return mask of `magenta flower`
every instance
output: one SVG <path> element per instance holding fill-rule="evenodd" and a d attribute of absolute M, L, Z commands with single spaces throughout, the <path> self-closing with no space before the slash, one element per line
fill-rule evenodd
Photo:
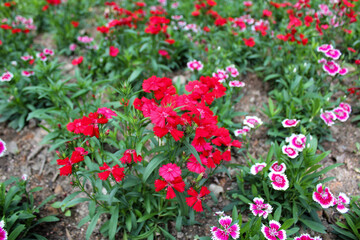
<path fill-rule="evenodd" d="M 7 72 L 4 73 L 0 78 L 0 82 L 9 81 L 11 81 L 12 77 L 13 79 L 13 75 L 12 73 L 7 71 Z"/>
<path fill-rule="evenodd" d="M 333 109 L 333 111 L 332 111 L 338 120 L 342 122 L 345 122 L 349 117 L 350 116 L 349 113 L 342 108 L 340 107 Z"/>
<path fill-rule="evenodd" d="M 257 163 L 251 167 L 250 172 L 252 175 L 255 175 L 259 172 L 263 170 L 263 168 L 267 167 L 266 166 L 266 163 L 262 162 L 264 163 Z"/>
<path fill-rule="evenodd" d="M 233 81 L 230 81 L 229 84 L 230 87 L 244 87 L 245 85 L 245 83 L 237 80 Z"/>
<path fill-rule="evenodd" d="M 245 125 L 242 129 L 238 129 L 234 131 L 234 135 L 237 136 L 242 135 L 246 135 L 246 133 L 250 131 L 250 128 L 246 126 Z"/>
<path fill-rule="evenodd" d="M 203 65 L 200 61 L 194 60 L 192 61 L 187 63 L 187 67 L 192 71 L 197 70 L 197 71 L 201 71 L 203 69 Z"/>
<path fill-rule="evenodd" d="M 325 54 L 326 56 L 331 58 L 335 60 L 339 59 L 340 55 L 341 57 L 341 52 L 339 50 L 335 49 L 329 49 L 329 50 L 325 52 Z"/>
<path fill-rule="evenodd" d="M 212 238 L 214 240 L 228 240 L 230 235 L 233 239 L 235 239 L 239 238 L 240 234 L 240 226 L 236 223 L 232 225 L 231 226 L 232 221 L 232 218 L 228 216 L 224 216 L 219 219 L 219 222 L 221 226 L 221 228 L 213 227 L 211 228 Z"/>
<path fill-rule="evenodd" d="M 4 228 L 5 223 L 4 223 L 3 219 L 1 222 L 0 220 L 0 240 L 7 240 L 7 232 Z"/>
<path fill-rule="evenodd" d="M 327 186 L 324 190 L 322 184 L 318 184 L 316 187 L 316 191 L 313 194 L 313 200 L 318 203 L 324 208 L 328 208 L 334 206 L 336 200 L 332 194 L 329 190 L 329 189 Z"/>
<path fill-rule="evenodd" d="M 269 177 L 272 182 L 272 187 L 276 190 L 280 190 L 285 191 L 289 186 L 289 182 L 286 175 L 281 173 L 270 172 Z"/>
<path fill-rule="evenodd" d="M 336 120 L 336 115 L 331 111 L 325 111 L 325 112 L 320 114 L 320 118 L 324 121 L 326 125 L 330 126 L 334 124 L 335 123 L 334 120 Z"/>
<path fill-rule="evenodd" d="M 330 50 L 333 49 L 333 46 L 329 44 L 324 44 L 320 46 L 317 48 L 318 53 L 319 52 L 321 52 L 325 53 Z"/>
<path fill-rule="evenodd" d="M 340 66 L 336 63 L 333 61 L 327 61 L 323 66 L 324 71 L 326 71 L 329 75 L 334 76 L 340 71 Z"/>
<path fill-rule="evenodd" d="M 301 236 L 297 237 L 296 236 L 294 240 L 323 240 L 319 237 L 312 237 L 308 234 L 302 234 Z"/>
<path fill-rule="evenodd" d="M 282 122 L 283 127 L 287 128 L 294 127 L 300 122 L 300 120 L 292 119 L 286 119 L 283 121 Z"/>
<path fill-rule="evenodd" d="M 6 143 L 1 139 L 0 140 L 0 157 L 2 157 L 5 153 L 7 149 L 6 147 Z"/>
<path fill-rule="evenodd" d="M 262 124 L 263 123 L 261 119 L 255 116 L 246 116 L 244 120 L 243 119 L 243 124 L 246 125 L 251 128 L 255 128 L 257 126 Z"/>
<path fill-rule="evenodd" d="M 46 56 L 47 55 L 53 56 L 54 55 L 54 51 L 50 49 L 46 48 L 43 50 L 43 52 Z"/>
<path fill-rule="evenodd" d="M 282 152 L 288 156 L 289 157 L 293 159 L 297 157 L 299 153 L 298 152 L 297 150 L 290 145 L 288 146 L 283 146 L 282 148 Z"/>
<path fill-rule="evenodd" d="M 302 134 L 297 134 L 299 135 L 293 134 L 291 136 L 286 138 L 286 143 L 287 141 L 290 145 L 291 146 L 298 151 L 302 151 L 305 147 L 306 141 L 306 136 Z"/>
<path fill-rule="evenodd" d="M 253 200 L 254 204 L 251 204 L 250 202 L 250 209 L 254 216 L 259 216 L 259 217 L 263 216 L 265 220 L 270 212 L 271 213 L 273 209 L 271 205 L 270 204 L 266 204 L 264 203 L 264 199 L 255 197 Z"/>
<path fill-rule="evenodd" d="M 102 114 L 105 118 L 110 119 L 113 117 L 111 116 L 117 116 L 117 114 L 115 112 L 108 108 L 104 107 L 100 108 L 98 108 L 97 112 L 98 114 Z"/>
<path fill-rule="evenodd" d="M 169 164 L 163 165 L 159 170 L 159 175 L 163 177 L 166 181 L 171 182 L 177 177 L 178 177 L 181 175 L 181 171 L 180 166 L 179 168 L 176 164 L 170 163 Z"/>
<path fill-rule="evenodd" d="M 285 240 L 286 238 L 286 234 L 285 230 L 281 230 L 279 231 L 280 226 L 281 228 L 281 224 L 278 222 L 274 220 L 271 220 L 269 223 L 269 227 L 262 225 L 261 231 L 266 239 L 271 240 Z"/>
<path fill-rule="evenodd" d="M 340 193 L 338 198 L 336 199 L 335 200 L 335 205 L 337 205 L 336 208 L 339 212 L 345 214 L 343 213 L 347 213 L 349 209 L 345 207 L 345 204 L 349 204 L 350 202 L 350 201 L 349 197 L 345 196 L 347 195 L 343 193 Z"/>
<path fill-rule="evenodd" d="M 270 171 L 271 171 L 275 173 L 284 173 L 286 169 L 286 165 L 283 163 L 282 163 L 279 165 L 277 161 L 270 167 Z"/>
<path fill-rule="evenodd" d="M 343 103 L 343 102 L 339 104 L 340 105 L 338 106 L 342 108 L 350 114 L 352 110 L 350 105 L 346 103 Z"/>
<path fill-rule="evenodd" d="M 24 72 L 23 70 L 21 74 L 23 75 L 21 76 L 29 77 L 35 74 L 34 71 L 29 71 L 24 70 Z"/>
<path fill-rule="evenodd" d="M 346 75 L 348 73 L 348 69 L 346 68 L 342 68 L 339 70 L 339 74 L 342 75 Z"/>

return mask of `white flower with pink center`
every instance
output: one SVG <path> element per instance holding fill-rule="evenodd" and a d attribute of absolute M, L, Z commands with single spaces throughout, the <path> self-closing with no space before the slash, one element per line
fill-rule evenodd
<path fill-rule="evenodd" d="M 350 114 L 352 110 L 350 105 L 346 103 L 343 103 L 343 102 L 339 104 L 340 105 L 338 106 L 342 108 Z"/>
<path fill-rule="evenodd" d="M 226 66 L 226 71 L 233 77 L 237 77 L 239 75 L 239 71 L 233 66 L 235 65 L 231 65 L 227 67 Z"/>
<path fill-rule="evenodd" d="M 28 179 L 28 175 L 27 174 L 23 174 L 21 178 L 24 182 L 25 181 Z"/>
<path fill-rule="evenodd" d="M 287 128 L 294 127 L 300 122 L 300 120 L 292 119 L 286 119 L 283 121 L 282 122 L 283 127 Z"/>
<path fill-rule="evenodd" d="M 29 55 L 24 55 L 26 56 L 21 56 L 21 58 L 23 61 L 27 61 L 33 59 L 33 56 Z"/>
<path fill-rule="evenodd" d="M 42 52 L 41 53 L 37 53 L 36 55 L 39 59 L 40 58 L 41 61 L 46 61 L 47 59 L 46 55 Z"/>
<path fill-rule="evenodd" d="M 271 213 L 273 209 L 271 205 L 269 204 L 265 204 L 263 198 L 259 198 L 257 197 L 253 199 L 254 204 L 250 203 L 250 209 L 254 216 L 264 217 L 265 220 L 270 212 Z"/>
<path fill-rule="evenodd" d="M 201 71 L 203 69 L 203 65 L 200 61 L 194 60 L 192 61 L 187 63 L 187 67 L 192 71 L 197 70 L 197 71 Z"/>
<path fill-rule="evenodd" d="M 278 222 L 274 220 L 271 220 L 269 223 L 269 227 L 262 225 L 261 231 L 266 239 L 271 240 L 285 240 L 286 238 L 286 234 L 285 230 L 279 230 L 281 226 L 282 225 Z"/>
<path fill-rule="evenodd" d="M 333 61 L 327 61 L 323 66 L 324 71 L 326 71 L 329 75 L 334 76 L 339 72 L 341 68 L 340 67 L 338 64 Z"/>
<path fill-rule="evenodd" d="M 336 200 L 333 195 L 330 191 L 328 187 L 327 186 L 324 190 L 322 184 L 318 184 L 316 187 L 316 191 L 313 194 L 313 200 L 318 203 L 324 208 L 328 208 L 334 206 Z"/>
<path fill-rule="evenodd" d="M 24 70 L 24 72 L 23 70 L 21 74 L 23 75 L 21 76 L 29 77 L 35 74 L 34 71 L 29 71 Z"/>
<path fill-rule="evenodd" d="M 257 126 L 261 125 L 263 123 L 261 119 L 255 116 L 245 116 L 247 117 L 243 120 L 243 124 L 246 125 L 251 128 L 255 128 Z"/>
<path fill-rule="evenodd" d="M 303 234 L 298 237 L 294 237 L 296 238 L 293 240 L 322 240 L 322 238 L 318 237 L 312 237 L 308 234 Z"/>
<path fill-rule="evenodd" d="M 178 8 L 179 4 L 178 2 L 175 2 L 171 4 L 171 8 L 175 9 Z"/>
<path fill-rule="evenodd" d="M 212 238 L 212 240 L 228 240 L 230 235 L 233 239 L 235 239 L 239 238 L 240 234 L 240 227 L 237 223 L 233 224 L 232 223 L 232 218 L 228 216 L 224 216 L 219 219 L 219 223 L 221 226 L 221 228 L 215 227 L 215 226 L 211 228 Z"/>
<path fill-rule="evenodd" d="M 237 80 L 233 81 L 230 81 L 229 84 L 230 87 L 244 87 L 245 85 L 245 83 Z"/>
<path fill-rule="evenodd" d="M 7 149 L 6 147 L 6 143 L 1 139 L 0 140 L 0 157 L 2 157 L 5 153 Z"/>
<path fill-rule="evenodd" d="M 331 44 L 324 44 L 320 46 L 317 48 L 318 53 L 319 52 L 321 52 L 325 53 L 330 50 L 334 48 L 333 47 Z"/>
<path fill-rule="evenodd" d="M 275 164 L 274 162 L 270 168 L 270 171 L 277 173 L 284 173 L 286 169 L 286 165 L 283 163 L 280 164 L 280 166 L 276 160 Z"/>
<path fill-rule="evenodd" d="M 299 135 L 293 134 L 289 137 L 288 137 L 285 139 L 290 145 L 291 146 L 296 149 L 296 150 L 301 152 L 305 147 L 306 145 L 306 136 L 302 134 L 297 134 Z"/>
<path fill-rule="evenodd" d="M 325 111 L 325 112 L 320 114 L 320 118 L 324 121 L 326 125 L 331 126 L 335 123 L 334 120 L 336 120 L 336 115 L 331 111 Z"/>
<path fill-rule="evenodd" d="M 297 157 L 299 154 L 297 150 L 291 146 L 283 146 L 282 148 L 282 152 L 288 156 L 289 157 L 293 159 Z"/>
<path fill-rule="evenodd" d="M 289 185 L 289 182 L 286 175 L 281 173 L 270 172 L 269 177 L 272 182 L 272 187 L 276 190 L 280 190 L 284 191 L 288 189 Z"/>
<path fill-rule="evenodd" d="M 43 50 L 43 52 L 46 56 L 47 55 L 53 56 L 54 55 L 54 51 L 50 49 L 46 48 Z"/>
<path fill-rule="evenodd" d="M 170 17 L 174 20 L 180 20 L 184 17 L 181 15 L 174 15 Z"/>
<path fill-rule="evenodd" d="M 217 71 L 217 72 L 212 74 L 212 76 L 218 78 L 219 82 L 221 82 L 221 83 L 225 81 L 229 76 L 226 72 L 227 71 L 225 71 L 221 69 L 220 69 L 218 70 Z"/>
<path fill-rule="evenodd" d="M 13 75 L 12 73 L 7 71 L 8 72 L 6 72 L 0 77 L 0 81 L 5 82 L 3 81 L 7 81 L 7 82 L 12 80 L 13 76 Z"/>
<path fill-rule="evenodd" d="M 328 61 L 324 58 L 322 58 L 318 60 L 318 63 L 320 63 L 324 64 Z"/>
<path fill-rule="evenodd" d="M 346 68 L 341 68 L 338 73 L 341 75 L 346 75 L 348 73 L 348 69 Z"/>
<path fill-rule="evenodd" d="M 333 111 L 332 111 L 336 117 L 339 121 L 343 122 L 347 121 L 350 115 L 349 113 L 342 108 L 340 107 L 336 107 L 338 108 L 333 109 Z"/>
<path fill-rule="evenodd" d="M 326 56 L 331 58 L 335 60 L 339 59 L 340 55 L 341 57 L 341 52 L 339 50 L 335 49 L 329 49 L 329 50 L 325 52 L 325 54 Z"/>
<path fill-rule="evenodd" d="M 242 135 L 246 135 L 246 133 L 250 131 L 250 128 L 246 126 L 245 125 L 242 129 L 238 129 L 234 131 L 234 135 L 237 136 Z"/>
<path fill-rule="evenodd" d="M 261 171 L 265 168 L 267 164 L 264 162 L 262 163 L 257 163 L 250 168 L 250 173 L 253 175 L 255 175 Z"/>
<path fill-rule="evenodd" d="M 342 193 L 340 193 L 338 198 L 336 199 L 335 200 L 335 205 L 337 205 L 336 208 L 340 213 L 344 213 L 343 214 L 348 212 L 350 210 L 344 206 L 346 205 L 344 204 L 350 204 L 350 199 L 346 194 Z"/>

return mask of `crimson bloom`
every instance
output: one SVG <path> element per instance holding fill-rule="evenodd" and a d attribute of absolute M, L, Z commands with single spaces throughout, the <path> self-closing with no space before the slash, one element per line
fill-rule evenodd
<path fill-rule="evenodd" d="M 136 151 L 133 149 L 127 149 L 124 153 L 123 157 L 121 158 L 120 159 L 120 160 L 123 164 L 128 163 L 126 164 L 131 164 L 131 163 L 133 159 L 135 163 L 140 162 L 144 159 L 142 157 L 141 155 L 137 155 Z"/>
<path fill-rule="evenodd" d="M 166 199 L 172 199 L 176 197 L 176 195 L 174 191 L 174 189 L 178 191 L 179 192 L 184 192 L 185 190 L 185 184 L 181 176 L 177 176 L 173 181 L 164 181 L 159 179 L 155 180 L 155 191 L 158 192 L 165 188 L 166 187 L 167 194 L 166 195 Z"/>
<path fill-rule="evenodd" d="M 78 64 L 82 63 L 83 59 L 83 57 L 81 56 L 73 60 L 72 61 L 72 65 L 80 65 Z"/>
<path fill-rule="evenodd" d="M 99 167 L 100 170 L 106 170 L 103 172 L 98 173 L 99 178 L 102 180 L 107 180 L 110 174 L 111 173 L 115 179 L 116 182 L 120 182 L 124 177 L 125 176 L 124 172 L 124 168 L 120 168 L 119 165 L 116 165 L 111 168 L 105 163 L 104 163 L 102 167 Z"/>
<path fill-rule="evenodd" d="M 79 24 L 79 22 L 75 21 L 71 21 L 71 25 L 72 24 L 74 28 L 77 28 Z"/>
<path fill-rule="evenodd" d="M 116 57 L 118 55 L 119 51 L 119 49 L 113 46 L 110 46 L 109 51 L 109 55 L 113 57 Z"/>
<path fill-rule="evenodd" d="M 82 155 L 80 151 L 75 151 L 73 152 L 72 153 L 71 158 L 68 157 L 64 159 L 58 159 L 57 162 L 58 165 L 66 165 L 59 169 L 60 171 L 60 176 L 66 176 L 72 173 L 72 165 L 76 163 L 80 162 L 84 160 L 84 156 Z"/>
<path fill-rule="evenodd" d="M 251 36 L 249 39 L 243 38 L 243 40 L 246 46 L 253 47 L 255 46 L 255 42 L 253 38 Z"/>
<path fill-rule="evenodd" d="M 191 187 L 187 192 L 191 197 L 186 197 L 186 202 L 188 206 L 192 207 L 195 211 L 200 212 L 204 211 L 203 210 L 201 199 L 203 197 L 211 193 L 210 192 L 205 186 L 202 186 L 202 187 L 199 194 Z"/>
<path fill-rule="evenodd" d="M 181 169 L 177 165 L 172 163 L 168 163 L 168 164 L 162 166 L 159 170 L 159 175 L 165 179 L 167 181 L 175 181 L 173 180 L 181 175 Z"/>

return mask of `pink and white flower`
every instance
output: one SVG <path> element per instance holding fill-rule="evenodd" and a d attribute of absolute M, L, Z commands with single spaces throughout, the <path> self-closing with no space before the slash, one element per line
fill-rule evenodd
<path fill-rule="evenodd" d="M 326 111 L 320 114 L 320 118 L 324 121 L 326 125 L 331 126 L 335 123 L 334 120 L 336 120 L 336 115 L 331 111 Z"/>
<path fill-rule="evenodd" d="M 54 55 L 54 51 L 50 49 L 46 48 L 43 50 L 43 52 L 46 56 L 47 55 L 53 56 Z"/>
<path fill-rule="evenodd" d="M 328 208 L 334 206 L 336 200 L 332 193 L 330 191 L 328 187 L 323 188 L 322 184 L 318 184 L 316 187 L 316 191 L 313 194 L 313 200 L 318 203 L 324 208 Z"/>
<path fill-rule="evenodd" d="M 239 238 L 240 234 L 240 226 L 236 223 L 232 225 L 231 226 L 232 220 L 232 218 L 228 216 L 224 216 L 219 219 L 219 223 L 221 226 L 221 228 L 215 227 L 215 226 L 211 228 L 212 238 L 214 240 L 228 240 L 230 235 L 233 239 L 235 239 Z"/>
<path fill-rule="evenodd" d="M 230 87 L 244 87 L 245 85 L 245 83 L 237 80 L 233 81 L 230 81 L 229 84 Z"/>
<path fill-rule="evenodd" d="M 29 77 L 35 74 L 34 71 L 29 71 L 24 70 L 24 72 L 23 70 L 21 74 L 23 75 L 21 76 Z"/>
<path fill-rule="evenodd" d="M 270 212 L 271 213 L 273 209 L 271 205 L 269 204 L 265 204 L 263 198 L 259 198 L 257 197 L 253 199 L 254 204 L 250 203 L 250 209 L 254 216 L 264 217 L 265 220 Z"/>
<path fill-rule="evenodd" d="M 335 60 L 339 59 L 340 55 L 341 57 L 341 52 L 339 50 L 335 49 L 329 49 L 329 50 L 325 52 L 325 54 L 326 56 L 331 58 Z"/>
<path fill-rule="evenodd" d="M 46 61 L 47 59 L 46 55 L 42 52 L 41 53 L 37 53 L 36 55 L 39 59 L 40 58 L 41 61 Z"/>
<path fill-rule="evenodd" d="M 324 64 L 328 61 L 324 58 L 322 58 L 318 60 L 318 63 L 320 63 Z"/>
<path fill-rule="evenodd" d="M 179 4 L 179 2 L 175 2 L 171 4 L 171 8 L 175 9 L 178 8 Z"/>
<path fill-rule="evenodd" d="M 270 171 L 277 173 L 284 173 L 286 169 L 286 165 L 283 163 L 280 164 L 280 166 L 276 160 L 275 164 L 274 162 L 270 168 Z"/>
<path fill-rule="evenodd" d="M 7 149 L 6 147 L 6 143 L 1 139 L 0 140 L 0 157 L 2 157 L 5 153 Z"/>
<path fill-rule="evenodd" d="M 338 198 L 336 200 L 335 198 L 335 203 L 333 204 L 337 205 L 336 208 L 339 212 L 344 214 L 344 213 L 348 212 L 349 209 L 345 207 L 345 204 L 349 204 L 350 202 L 350 200 L 348 196 L 345 195 L 347 194 L 341 193 L 340 193 Z"/>
<path fill-rule="evenodd" d="M 286 175 L 281 173 L 270 172 L 269 177 L 272 182 L 272 187 L 276 190 L 280 190 L 284 191 L 288 189 L 289 185 L 289 182 Z"/>
<path fill-rule="evenodd" d="M 343 76 L 344 74 L 345 76 L 348 72 L 348 69 L 346 68 L 341 68 L 338 73 Z"/>
<path fill-rule="evenodd" d="M 201 71 L 203 69 L 203 65 L 200 61 L 194 60 L 192 61 L 187 63 L 187 67 L 192 71 L 197 70 L 197 71 Z"/>
<path fill-rule="evenodd" d="M 300 120 L 292 119 L 286 119 L 282 121 L 282 123 L 283 127 L 287 128 L 294 127 L 300 122 Z"/>
<path fill-rule="evenodd" d="M 246 126 L 245 125 L 242 129 L 238 129 L 234 131 L 234 135 L 237 136 L 242 135 L 246 135 L 246 133 L 250 131 L 250 128 Z"/>
<path fill-rule="evenodd" d="M 333 109 L 333 111 L 332 111 L 336 117 L 339 121 L 344 122 L 349 118 L 350 114 L 342 108 L 340 107 L 336 107 L 338 108 Z"/>
<path fill-rule="evenodd" d="M 11 81 L 13 77 L 13 74 L 12 73 L 7 71 L 8 72 L 6 72 L 0 77 L 0 81 L 4 82 L 5 81 Z"/>
<path fill-rule="evenodd" d="M 297 157 L 299 153 L 298 152 L 296 149 L 289 145 L 290 146 L 283 146 L 282 148 L 282 152 L 288 156 L 289 157 L 293 159 Z"/>
<path fill-rule="evenodd" d="M 21 58 L 23 61 L 27 61 L 33 59 L 33 56 L 29 55 L 24 55 L 26 56 L 21 56 Z"/>
<path fill-rule="evenodd" d="M 294 237 L 296 238 L 293 240 L 322 240 L 322 238 L 318 237 L 312 237 L 308 234 L 303 234 L 298 237 Z"/>
<path fill-rule="evenodd" d="M 324 44 L 320 46 L 317 48 L 318 53 L 319 52 L 321 52 L 325 53 L 330 50 L 334 48 L 333 47 L 331 44 Z"/>
<path fill-rule="evenodd" d="M 285 139 L 290 145 L 291 146 L 296 149 L 296 150 L 301 152 L 305 147 L 306 143 L 306 136 L 302 134 L 297 134 L 299 135 L 293 134 L 289 137 L 288 137 Z"/>
<path fill-rule="evenodd" d="M 278 222 L 274 220 L 271 220 L 269 223 L 269 227 L 262 225 L 261 231 L 266 239 L 271 240 L 285 240 L 286 238 L 286 234 L 285 230 L 279 230 L 281 226 L 282 225 Z"/>
<path fill-rule="evenodd" d="M 219 82 L 221 82 L 221 83 L 225 81 L 229 76 L 226 71 L 222 70 L 223 69 L 218 69 L 217 72 L 212 74 L 212 76 L 218 78 Z"/>
<path fill-rule="evenodd" d="M 263 168 L 264 168 L 268 165 L 264 162 L 262 163 L 257 163 L 250 168 L 250 172 L 252 175 L 256 175 L 259 172 L 263 170 Z"/>
<path fill-rule="evenodd" d="M 3 220 L 1 221 L 0 222 L 0 240 L 5 240 L 9 239 L 7 238 L 8 236 L 7 232 L 4 228 L 5 224 Z"/>
<path fill-rule="evenodd" d="M 350 114 L 352 110 L 351 107 L 352 106 L 346 103 L 343 103 L 343 102 L 339 104 L 340 105 L 338 106 L 342 108 Z"/>
<path fill-rule="evenodd" d="M 251 128 L 255 128 L 257 126 L 261 125 L 263 123 L 261 119 L 255 116 L 245 116 L 247 117 L 243 120 L 243 124 L 249 126 Z"/>
<path fill-rule="evenodd" d="M 239 71 L 233 66 L 235 65 L 231 65 L 227 67 L 226 66 L 226 71 L 233 77 L 237 77 L 239 75 Z"/>
<path fill-rule="evenodd" d="M 85 43 L 91 43 L 94 39 L 90 37 L 86 36 L 80 36 L 76 39 L 80 42 Z"/>
<path fill-rule="evenodd" d="M 324 71 L 326 71 L 329 75 L 334 76 L 340 71 L 340 66 L 336 63 L 333 61 L 327 61 L 323 66 Z"/>

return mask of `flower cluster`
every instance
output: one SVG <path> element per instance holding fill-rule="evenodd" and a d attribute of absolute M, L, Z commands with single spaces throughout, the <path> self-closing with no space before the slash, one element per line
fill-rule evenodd
<path fill-rule="evenodd" d="M 279 164 L 276 160 L 276 162 L 274 162 L 270 168 L 271 173 L 270 171 L 269 177 L 272 182 L 272 187 L 276 190 L 281 190 L 285 191 L 289 186 L 289 182 L 286 175 L 285 176 L 286 165 L 283 163 Z"/>
<path fill-rule="evenodd" d="M 220 228 L 213 226 L 211 229 L 212 239 L 215 240 L 228 240 L 230 236 L 233 239 L 238 239 L 240 236 L 240 227 L 238 223 L 234 223 L 231 217 L 221 214 L 221 216 L 219 219 Z"/>
<path fill-rule="evenodd" d="M 324 121 L 326 125 L 330 126 L 334 124 L 336 119 L 342 122 L 345 122 L 349 117 L 352 110 L 350 105 L 342 102 L 342 103 L 339 104 L 339 106 L 330 111 L 326 111 L 320 114 L 320 118 Z"/>
<path fill-rule="evenodd" d="M 273 209 L 271 205 L 263 202 L 265 201 L 263 200 L 265 199 L 256 197 L 256 198 L 253 199 L 254 204 L 250 203 L 250 211 L 254 214 L 252 215 L 262 217 L 265 219 L 267 218 L 268 214 L 272 212 Z"/>
<path fill-rule="evenodd" d="M 298 156 L 299 152 L 301 152 L 305 149 L 306 141 L 306 136 L 302 134 L 292 134 L 291 136 L 286 138 L 285 141 L 288 142 L 288 145 L 284 145 L 282 148 L 282 152 L 292 159 L 296 158 Z"/>
<path fill-rule="evenodd" d="M 318 184 L 316 187 L 316 191 L 313 194 L 313 200 L 321 205 L 322 208 L 327 208 L 335 206 L 338 211 L 342 213 L 346 213 L 349 209 L 345 207 L 345 204 L 349 204 L 350 200 L 344 193 L 340 193 L 338 198 L 335 197 L 330 191 L 328 187 L 323 188 L 322 184 Z"/>
<path fill-rule="evenodd" d="M 332 60 L 327 60 L 323 58 L 318 61 L 323 64 L 323 68 L 329 75 L 334 76 L 337 74 L 344 75 L 348 73 L 348 69 L 346 68 L 342 68 L 334 61 L 333 60 L 338 60 L 342 53 L 338 50 L 333 48 L 334 47 L 330 44 L 326 44 L 319 46 L 317 49 L 318 52 L 321 52 L 325 54 L 325 56 L 331 58 Z"/>

